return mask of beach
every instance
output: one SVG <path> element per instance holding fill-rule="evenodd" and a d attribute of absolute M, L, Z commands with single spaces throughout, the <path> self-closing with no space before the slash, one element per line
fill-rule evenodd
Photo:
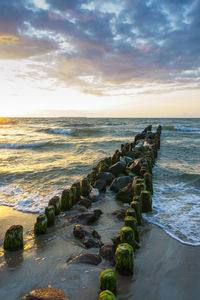
<path fill-rule="evenodd" d="M 112 238 L 118 235 L 123 225 L 125 211 L 130 205 L 116 200 L 116 195 L 107 184 L 106 193 L 102 192 L 97 196 L 93 195 L 91 207 L 87 209 L 81 205 L 75 204 L 70 210 L 62 212 L 57 218 L 55 226 L 49 227 L 46 234 L 36 237 L 33 232 L 34 224 L 39 213 L 43 213 L 45 207 L 52 196 L 61 195 L 62 190 L 69 187 L 75 180 L 80 180 L 90 172 L 93 166 L 120 147 L 120 143 L 131 142 L 142 126 L 149 124 L 149 119 L 88 119 L 44 120 L 35 119 L 27 121 L 23 119 L 13 120 L 16 132 L 21 127 L 21 133 L 15 136 L 15 142 L 11 142 L 11 127 L 9 123 L 3 134 L 7 136 L 7 143 L 0 144 L 0 150 L 2 157 L 2 167 L 0 190 L 0 219 L 1 223 L 0 234 L 0 282 L 1 298 L 10 300 L 19 299 L 24 295 L 32 290 L 49 287 L 62 289 L 69 300 L 88 299 L 94 300 L 98 298 L 99 288 L 99 278 L 101 271 L 109 268 L 116 269 L 111 263 L 104 259 L 97 265 L 72 262 L 72 258 L 76 258 L 85 253 L 98 254 L 99 248 L 86 249 L 73 233 L 78 216 L 100 210 L 102 214 L 98 218 L 90 227 L 98 232 L 103 244 L 110 244 Z M 162 120 L 164 126 L 161 142 L 161 148 L 153 172 L 153 210 L 143 214 L 143 221 L 139 228 L 141 240 L 140 248 L 136 250 L 134 264 L 134 276 L 122 276 L 117 273 L 117 300 L 128 300 L 191 299 L 198 300 L 200 289 L 198 282 L 198 274 L 200 270 L 199 203 L 199 159 L 198 152 L 200 125 L 194 120 L 185 120 L 174 120 L 175 126 L 168 125 L 171 120 Z M 3 250 L 3 240 L 5 232 L 12 225 L 22 225 L 24 229 L 24 251 L 8 252 Z M 161 120 L 153 120 L 154 124 Z"/>
<path fill-rule="evenodd" d="M 71 234 L 72 225 L 67 225 L 61 222 L 56 228 L 52 228 L 47 235 L 37 238 L 37 243 L 32 239 L 26 240 L 29 247 L 23 251 L 19 251 L 7 254 L 1 261 L 5 264 L 1 266 L 0 277 L 0 283 L 1 299 L 17 300 L 27 293 L 32 290 L 49 286 L 62 289 L 71 300 L 88 299 L 94 300 L 98 298 L 99 286 L 99 278 L 101 271 L 107 268 L 113 268 L 108 261 L 104 260 L 97 266 L 73 263 L 68 265 L 66 261 L 69 256 L 82 252 L 80 245 L 75 242 Z M 163 300 L 167 299 L 176 300 L 198 300 L 200 291 L 199 279 L 200 265 L 200 247 L 190 246 L 182 244 L 169 236 L 160 228 L 144 221 L 143 225 L 140 226 L 141 238 L 141 248 L 136 251 L 134 266 L 134 273 L 133 277 L 125 277 L 117 274 L 117 282 L 118 288 L 117 295 L 117 299 L 122 300 Z M 110 213 L 105 213 L 101 220 L 94 227 L 101 235 L 103 241 L 109 242 L 109 237 L 118 232 L 123 223 L 113 218 L 110 222 Z M 31 217 L 30 214 L 21 213 L 21 223 Z M 98 206 L 103 209 L 108 206 L 108 202 L 101 200 Z M 118 207 L 113 202 L 108 207 L 114 209 Z M 88 252 L 97 253 L 99 249 L 92 249 Z M 75 214 L 75 208 L 74 211 L 69 214 Z"/>

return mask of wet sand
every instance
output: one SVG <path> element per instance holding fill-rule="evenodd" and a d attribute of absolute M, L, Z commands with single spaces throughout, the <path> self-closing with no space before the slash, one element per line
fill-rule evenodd
<path fill-rule="evenodd" d="M 71 300 L 93 300 L 98 299 L 99 286 L 98 282 L 101 271 L 106 268 L 112 268 L 108 262 L 104 260 L 98 266 L 94 266 L 82 264 L 66 264 L 66 260 L 72 255 L 76 255 L 84 252 L 97 253 L 99 250 L 94 248 L 89 250 L 84 249 L 79 241 L 74 238 L 72 233 L 74 225 L 68 222 L 67 218 L 76 214 L 82 210 L 77 204 L 71 211 L 66 213 L 66 218 L 61 218 L 55 227 L 49 229 L 48 234 L 35 239 L 30 231 L 36 217 L 35 215 L 18 213 L 19 220 L 18 224 L 26 223 L 25 246 L 25 250 L 12 253 L 8 252 L 4 254 L 1 248 L 0 261 L 0 299 L 9 300 L 21 299 L 22 296 L 31 290 L 50 286 L 56 288 L 62 289 Z M 154 225 L 145 222 L 140 228 L 141 234 L 141 248 L 136 251 L 135 260 L 134 273 L 134 277 L 124 277 L 117 274 L 118 282 L 118 289 L 117 300 L 199 300 L 200 290 L 199 278 L 200 270 L 200 247 L 195 247 L 184 245 L 168 236 L 163 230 Z M 101 234 L 103 243 L 109 243 L 111 237 L 119 233 L 120 228 L 123 226 L 123 222 L 111 215 L 112 212 L 122 207 L 122 205 L 113 200 L 113 194 L 108 192 L 101 200 L 93 204 L 93 208 L 100 208 L 104 213 L 100 218 L 98 222 L 91 226 Z M 0 215 L 1 225 L 1 238 L 4 234 L 2 224 L 2 214 Z"/>

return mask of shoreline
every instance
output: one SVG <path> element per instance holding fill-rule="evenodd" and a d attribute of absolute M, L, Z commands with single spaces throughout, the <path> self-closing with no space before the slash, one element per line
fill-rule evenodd
<path fill-rule="evenodd" d="M 66 262 L 68 255 L 80 252 L 80 248 L 77 244 L 72 250 L 69 243 L 71 239 L 70 233 L 70 227 L 63 224 L 59 224 L 53 229 L 44 236 L 37 239 L 37 243 L 33 245 L 28 249 L 11 253 L 5 258 L 5 264 L 0 267 L 0 288 L 3 299 L 13 300 L 20 299 L 25 294 L 31 290 L 49 286 L 62 289 L 67 296 L 72 300 L 89 299 L 94 300 L 98 298 L 99 284 L 99 278 L 101 271 L 106 268 L 110 268 L 110 263 L 104 260 L 98 266 L 94 266 L 82 264 L 73 264 L 67 265 Z M 136 251 L 134 266 L 134 274 L 131 278 L 122 276 L 117 273 L 118 287 L 117 300 L 163 300 L 167 299 L 176 300 L 198 300 L 200 291 L 199 279 L 200 265 L 200 247 L 185 245 L 172 238 L 159 227 L 146 221 L 140 226 L 141 248 Z M 104 234 L 101 222 L 98 222 L 95 227 L 105 239 Z M 112 223 L 111 231 L 118 230 L 121 226 L 121 222 Z M 107 201 L 101 201 L 98 206 L 102 209 L 107 205 Z M 27 217 L 31 217 L 29 213 L 19 213 L 25 215 L 24 222 Z M 97 253 L 98 249 L 89 249 L 88 252 Z M 76 212 L 72 210 L 72 215 Z"/>

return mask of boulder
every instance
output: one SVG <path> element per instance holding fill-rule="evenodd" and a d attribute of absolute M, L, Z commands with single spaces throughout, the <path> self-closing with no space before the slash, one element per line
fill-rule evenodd
<path fill-rule="evenodd" d="M 106 192 L 106 181 L 103 179 L 97 179 L 94 184 L 94 188 L 96 188 L 101 192 Z"/>
<path fill-rule="evenodd" d="M 79 201 L 78 204 L 83 206 L 87 208 L 91 207 L 92 201 L 85 197 L 81 196 Z"/>
<path fill-rule="evenodd" d="M 19 225 L 12 225 L 7 231 L 4 238 L 4 245 L 3 245 L 5 250 L 15 251 L 16 250 L 23 249 L 23 244 L 24 246 L 23 239 L 23 226 Z"/>
<path fill-rule="evenodd" d="M 89 224 L 93 223 L 98 220 L 102 213 L 103 212 L 99 209 L 94 209 L 96 210 L 92 210 L 88 212 L 86 212 L 74 217 L 69 221 L 74 222 L 78 222 L 84 225 L 85 224 L 89 225 Z"/>
<path fill-rule="evenodd" d="M 106 184 L 110 184 L 113 180 L 115 177 L 112 173 L 106 172 L 100 172 L 99 174 L 98 172 L 97 179 L 104 179 L 106 182 Z"/>
<path fill-rule="evenodd" d="M 117 193 L 119 190 L 125 187 L 130 183 L 132 182 L 132 178 L 129 176 L 125 176 L 121 177 L 115 178 L 111 184 L 110 189 L 115 192 Z"/>
<path fill-rule="evenodd" d="M 47 229 L 47 218 L 45 214 L 42 214 L 38 216 L 36 222 L 34 226 L 34 234 L 37 236 L 43 234 L 45 234 Z"/>
<path fill-rule="evenodd" d="M 126 166 L 120 162 L 118 162 L 108 168 L 108 172 L 112 173 L 113 175 L 118 176 L 120 174 L 125 172 L 126 170 Z"/>
<path fill-rule="evenodd" d="M 106 244 L 102 246 L 99 251 L 100 256 L 104 258 L 104 259 L 110 261 L 113 265 L 115 262 L 114 248 L 113 244 Z"/>
<path fill-rule="evenodd" d="M 85 247 L 88 248 L 96 247 L 97 248 L 102 246 L 101 238 L 97 231 L 87 226 L 79 225 L 81 224 L 76 224 L 74 227 L 73 233 L 75 237 L 79 238 L 82 242 Z"/>
<path fill-rule="evenodd" d="M 48 206 L 52 206 L 53 205 L 55 209 L 55 215 L 59 215 L 61 210 L 61 205 L 59 196 L 55 196 L 49 200 Z"/>
<path fill-rule="evenodd" d="M 83 253 L 79 255 L 77 255 L 74 257 L 67 260 L 67 262 L 68 264 L 73 263 L 80 263 L 87 264 L 96 265 L 100 264 L 102 260 L 100 256 L 101 255 L 90 253 Z"/>
<path fill-rule="evenodd" d="M 125 215 L 125 211 L 126 213 L 125 209 L 119 209 L 115 210 L 113 213 L 112 211 L 112 215 L 117 217 L 118 219 L 122 221 L 123 219 L 124 221 Z"/>
<path fill-rule="evenodd" d="M 51 288 L 41 288 L 43 289 L 38 289 L 30 292 L 23 297 L 22 300 L 69 300 L 69 298 L 65 296 L 63 291 L 59 289 Z"/>
<path fill-rule="evenodd" d="M 129 167 L 131 171 L 137 175 L 140 175 L 140 170 L 142 166 L 143 160 L 141 157 L 140 159 L 136 159 L 131 165 L 130 167 Z"/>
<path fill-rule="evenodd" d="M 125 187 L 119 190 L 116 195 L 116 200 L 120 201 L 124 203 L 130 203 L 132 199 L 133 195 L 132 183 L 129 184 Z"/>

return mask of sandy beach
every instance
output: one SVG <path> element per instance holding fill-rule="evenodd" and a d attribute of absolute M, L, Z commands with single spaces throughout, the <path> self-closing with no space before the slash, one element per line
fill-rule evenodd
<path fill-rule="evenodd" d="M 93 266 L 85 264 L 67 264 L 66 261 L 69 257 L 85 252 L 98 253 L 98 249 L 93 248 L 89 250 L 83 249 L 79 241 L 75 240 L 72 234 L 73 226 L 75 225 L 69 223 L 65 217 L 59 220 L 56 226 L 50 229 L 47 234 L 36 239 L 32 235 L 30 231 L 34 222 L 36 216 L 31 214 L 22 213 L 14 211 L 14 215 L 18 216 L 17 222 L 25 225 L 25 250 L 4 254 L 1 247 L 0 282 L 1 299 L 10 300 L 18 300 L 25 294 L 31 290 L 50 286 L 56 288 L 61 288 L 71 300 L 86 299 L 94 300 L 98 298 L 99 286 L 98 282 L 101 271 L 111 267 L 109 262 L 104 260 L 97 266 Z M 200 292 L 199 278 L 200 266 L 200 247 L 195 247 L 184 245 L 168 236 L 163 230 L 154 225 L 145 222 L 140 226 L 141 238 L 141 248 L 136 251 L 133 277 L 125 277 L 118 275 L 118 287 L 117 300 L 163 300 L 167 299 L 176 300 L 198 300 Z M 111 212 L 121 207 L 116 201 L 112 201 L 110 193 L 103 198 L 105 199 L 93 204 L 96 209 L 97 205 L 104 213 L 96 224 L 92 226 L 101 234 L 103 243 L 109 243 L 111 237 L 118 233 L 122 224 L 116 217 L 111 216 Z M 82 210 L 79 206 L 75 206 L 71 211 L 67 213 L 67 218 L 74 215 Z M 11 214 L 11 208 L 1 208 L 1 220 L 3 220 L 3 213 Z M 3 236 L 5 227 L 5 224 L 1 229 L 1 237 Z M 10 218 L 6 218 L 8 227 L 9 219 Z"/>

